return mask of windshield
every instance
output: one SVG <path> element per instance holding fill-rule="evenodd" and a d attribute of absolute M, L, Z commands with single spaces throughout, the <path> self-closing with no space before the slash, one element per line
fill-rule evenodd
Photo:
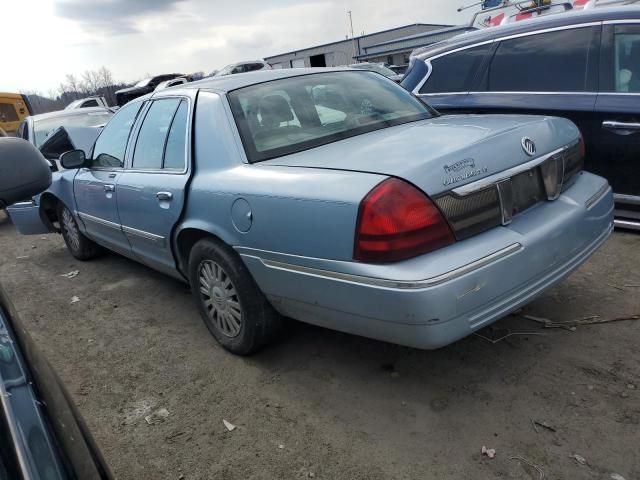
<path fill-rule="evenodd" d="M 249 161 L 255 162 L 293 153 L 368 132 L 431 117 L 433 113 L 426 105 L 395 83 L 379 75 L 368 72 L 345 71 L 298 76 L 254 85 L 230 92 L 229 100 Z"/>
<path fill-rule="evenodd" d="M 363 63 L 359 64 L 354 64 L 349 66 L 352 68 L 364 70 L 373 71 L 383 75 L 387 77 L 395 77 L 398 75 L 394 71 L 381 65 L 369 63 Z"/>
<path fill-rule="evenodd" d="M 67 127 L 92 127 L 106 124 L 113 114 L 107 110 L 101 111 L 77 114 L 78 115 L 67 115 L 39 120 L 34 121 L 35 144 L 38 148 L 44 143 L 50 133 L 62 126 Z"/>

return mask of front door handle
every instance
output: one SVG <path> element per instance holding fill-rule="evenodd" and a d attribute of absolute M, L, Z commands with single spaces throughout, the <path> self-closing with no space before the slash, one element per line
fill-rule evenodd
<path fill-rule="evenodd" d="M 635 133 L 640 132 L 640 123 L 632 122 L 623 122 L 608 120 L 604 120 L 601 126 L 605 129 L 610 130 L 614 133 L 621 135 L 629 135 Z"/>
<path fill-rule="evenodd" d="M 170 192 L 157 192 L 156 196 L 159 201 L 171 201 L 173 197 L 173 194 Z"/>
<path fill-rule="evenodd" d="M 105 192 L 108 193 L 113 193 L 115 190 L 115 185 L 111 184 L 105 184 L 104 187 Z"/>

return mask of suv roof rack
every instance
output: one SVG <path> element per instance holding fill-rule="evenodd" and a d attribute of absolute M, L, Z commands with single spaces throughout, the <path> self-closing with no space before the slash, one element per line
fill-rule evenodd
<path fill-rule="evenodd" d="M 554 13 L 562 13 L 576 9 L 588 9 L 598 7 L 630 5 L 640 3 L 640 0 L 577 0 L 567 1 L 545 0 L 482 0 L 475 3 L 458 8 L 458 12 L 480 6 L 480 10 L 474 13 L 470 21 L 470 26 L 477 27 L 491 27 L 503 24 L 530 18 L 534 15 L 544 15 Z M 510 13 L 509 10 L 518 10 L 514 13 Z M 554 10 L 559 8 L 563 9 L 559 12 Z M 483 16 L 482 20 L 478 19 Z"/>

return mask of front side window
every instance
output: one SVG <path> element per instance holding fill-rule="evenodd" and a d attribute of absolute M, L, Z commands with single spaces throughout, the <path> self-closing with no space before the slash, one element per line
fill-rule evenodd
<path fill-rule="evenodd" d="M 445 55 L 441 57 L 431 60 L 432 71 L 429 77 L 420 90 L 420 94 L 433 93 L 458 92 L 468 91 L 471 88 L 475 73 L 485 56 L 489 52 L 491 45 L 488 44 L 469 48 Z"/>
<path fill-rule="evenodd" d="M 289 154 L 337 141 L 357 135 L 405 123 L 429 118 L 435 114 L 432 110 L 401 87 L 380 75 L 364 71 L 353 71 L 303 75 L 254 85 L 229 92 L 228 97 L 249 161 L 254 162 Z"/>
<path fill-rule="evenodd" d="M 614 31 L 614 83 L 616 92 L 633 93 L 640 93 L 640 25 L 616 25 Z"/>
<path fill-rule="evenodd" d="M 93 152 L 92 167 L 105 168 L 122 168 L 124 165 L 124 158 L 127 144 L 132 128 L 142 104 L 142 102 L 136 102 L 128 104 L 121 108 L 106 126 L 96 141 Z"/>
<path fill-rule="evenodd" d="M 590 50 L 593 44 L 594 28 L 584 27 L 527 36 L 501 41 L 492 60 L 486 85 L 488 91 L 511 92 L 583 92 L 588 90 Z"/>
<path fill-rule="evenodd" d="M 83 108 L 92 107 L 98 107 L 100 106 L 97 101 L 97 100 L 94 99 L 86 101 L 83 105 Z"/>

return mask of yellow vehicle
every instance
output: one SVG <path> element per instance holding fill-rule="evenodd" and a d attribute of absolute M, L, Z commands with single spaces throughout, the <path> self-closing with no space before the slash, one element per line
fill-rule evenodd
<path fill-rule="evenodd" d="M 22 120 L 32 114 L 29 102 L 26 96 L 20 94 L 10 93 L 4 93 L 0 92 L 0 129 L 8 134 L 14 134 Z"/>

